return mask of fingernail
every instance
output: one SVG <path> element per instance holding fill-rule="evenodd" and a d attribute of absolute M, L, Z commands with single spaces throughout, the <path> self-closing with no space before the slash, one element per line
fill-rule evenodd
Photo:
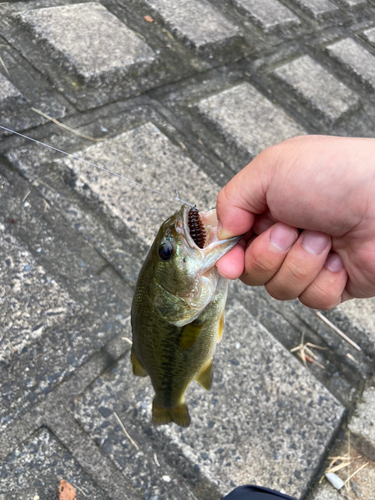
<path fill-rule="evenodd" d="M 330 239 L 328 235 L 324 233 L 313 231 L 305 231 L 302 236 L 302 243 L 307 252 L 311 254 L 316 255 L 320 254 L 326 248 L 329 243 Z"/>
<path fill-rule="evenodd" d="M 296 231 L 289 227 L 280 224 L 276 224 L 271 233 L 270 238 L 271 243 L 277 250 L 281 251 L 285 251 L 289 249 L 293 244 L 296 240 L 298 236 Z"/>
<path fill-rule="evenodd" d="M 325 266 L 332 272 L 336 272 L 340 271 L 344 268 L 344 264 L 340 256 L 336 253 L 330 253 L 327 258 L 325 262 Z"/>
<path fill-rule="evenodd" d="M 234 235 L 231 233 L 223 228 L 221 222 L 219 221 L 217 225 L 217 236 L 219 240 L 224 240 L 232 237 Z"/>

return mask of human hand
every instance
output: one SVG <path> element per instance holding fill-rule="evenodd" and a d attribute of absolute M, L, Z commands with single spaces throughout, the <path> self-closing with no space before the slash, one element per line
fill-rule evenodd
<path fill-rule="evenodd" d="M 231 180 L 220 192 L 217 199 L 217 214 L 219 222 L 219 237 L 223 239 L 235 235 L 246 234 L 242 241 L 217 263 L 218 270 L 224 276 L 231 279 L 240 278 L 245 284 L 255 286 L 264 285 L 270 295 L 280 300 L 298 299 L 310 308 L 329 309 L 348 299 L 375 296 L 375 139 L 369 139 L 322 136 L 302 136 L 287 140 L 265 150 Z"/>

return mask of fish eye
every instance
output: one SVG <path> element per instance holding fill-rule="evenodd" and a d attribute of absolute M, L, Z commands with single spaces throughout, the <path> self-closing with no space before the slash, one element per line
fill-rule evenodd
<path fill-rule="evenodd" d="M 159 256 L 162 260 L 166 261 L 170 259 L 172 256 L 174 252 L 174 248 L 171 242 L 167 241 L 163 243 L 162 243 L 158 250 Z"/>

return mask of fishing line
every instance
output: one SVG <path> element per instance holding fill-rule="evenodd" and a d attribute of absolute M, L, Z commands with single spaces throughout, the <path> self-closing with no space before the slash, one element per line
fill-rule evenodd
<path fill-rule="evenodd" d="M 193 207 L 194 205 L 190 203 L 179 198 L 178 192 L 176 189 L 176 197 L 166 194 L 160 191 L 138 182 L 130 178 L 115 172 L 74 155 L 66 152 L 60 149 L 37 140 L 15 131 L 6 127 L 0 125 L 0 128 L 7 131 L 17 135 L 23 138 L 48 148 L 72 158 L 87 164 L 92 167 L 99 169 L 117 177 L 121 179 L 134 184 L 158 194 L 174 201 L 177 201 L 190 206 Z"/>

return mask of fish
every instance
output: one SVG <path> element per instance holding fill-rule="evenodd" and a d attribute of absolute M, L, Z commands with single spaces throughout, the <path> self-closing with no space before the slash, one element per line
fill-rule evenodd
<path fill-rule="evenodd" d="M 228 280 L 219 274 L 215 265 L 217 261 L 235 245 L 241 237 L 235 237 L 224 240 L 217 239 L 217 222 L 216 211 L 200 212 L 184 203 L 177 212 L 162 223 L 139 274 L 132 303 L 131 314 L 132 336 L 131 362 L 134 375 L 144 377 L 149 376 L 155 393 L 152 405 L 152 419 L 155 424 L 161 425 L 173 422 L 182 427 L 188 427 L 192 421 L 185 400 L 185 391 L 194 379 L 207 390 L 211 388 L 213 377 L 213 356 L 217 345 L 221 340 L 224 328 L 224 312 L 227 296 Z"/>

